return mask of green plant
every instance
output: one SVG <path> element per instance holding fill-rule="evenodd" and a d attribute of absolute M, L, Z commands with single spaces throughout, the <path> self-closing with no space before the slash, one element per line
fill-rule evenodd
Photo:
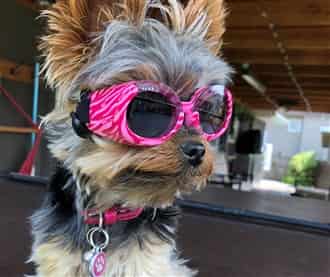
<path fill-rule="evenodd" d="M 303 152 L 296 155 L 292 157 L 289 163 L 287 173 L 282 179 L 283 182 L 294 185 L 311 186 L 314 184 L 315 175 L 315 171 L 317 168 L 319 163 L 316 159 L 315 153 L 311 151 L 307 152 Z"/>

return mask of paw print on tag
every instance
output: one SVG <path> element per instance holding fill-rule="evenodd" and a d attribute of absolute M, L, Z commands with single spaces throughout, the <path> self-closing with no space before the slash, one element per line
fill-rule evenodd
<path fill-rule="evenodd" d="M 106 267 L 106 257 L 104 253 L 102 252 L 101 252 L 94 256 L 91 266 L 92 265 L 91 272 L 93 277 L 101 277 L 105 271 Z"/>

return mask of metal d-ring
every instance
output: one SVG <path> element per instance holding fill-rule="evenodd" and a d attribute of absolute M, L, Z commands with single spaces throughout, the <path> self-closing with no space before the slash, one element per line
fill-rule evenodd
<path fill-rule="evenodd" d="M 86 235 L 86 238 L 89 243 L 90 243 L 91 239 L 90 237 L 91 233 L 95 231 L 95 229 L 98 229 L 99 228 L 102 229 L 103 227 L 103 214 L 101 213 L 99 213 L 99 224 L 98 228 L 97 227 L 96 227 L 89 229 Z"/>
<path fill-rule="evenodd" d="M 103 229 L 103 221 L 104 223 L 103 214 L 101 213 L 99 213 L 99 225 L 98 227 L 94 227 L 87 231 L 86 238 L 89 244 L 94 248 L 101 249 L 101 250 L 107 247 L 109 243 L 110 239 L 109 235 L 105 229 Z M 104 238 L 104 242 L 98 245 L 97 244 L 95 240 L 95 234 L 97 234 L 97 233 L 101 234 Z"/>
<path fill-rule="evenodd" d="M 102 228 L 98 227 L 94 227 L 87 232 L 87 240 L 92 247 L 96 249 L 100 249 L 102 250 L 106 248 L 109 244 L 110 240 L 109 233 L 108 235 L 107 231 Z M 96 234 L 100 234 L 104 237 L 104 241 L 101 243 L 97 243 L 95 240 L 95 236 Z"/>

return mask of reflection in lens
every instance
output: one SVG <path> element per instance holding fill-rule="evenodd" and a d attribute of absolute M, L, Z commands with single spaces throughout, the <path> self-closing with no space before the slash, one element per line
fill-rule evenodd
<path fill-rule="evenodd" d="M 214 134 L 218 132 L 221 128 L 223 124 L 226 114 L 226 98 L 224 92 L 224 88 L 221 86 L 214 86 L 208 88 L 199 98 L 195 106 L 195 110 L 199 111 L 200 119 L 200 123 L 203 131 L 208 134 Z"/>
<path fill-rule="evenodd" d="M 166 135 L 173 126 L 173 122 L 175 121 L 176 107 L 163 95 L 159 93 L 145 91 L 138 94 L 129 105 L 127 113 L 127 119 L 129 127 L 133 132 L 142 137 L 149 138 L 155 138 L 163 136 L 161 135 Z"/>

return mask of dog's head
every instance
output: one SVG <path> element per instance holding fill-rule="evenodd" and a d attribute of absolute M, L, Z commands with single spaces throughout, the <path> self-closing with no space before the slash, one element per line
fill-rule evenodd
<path fill-rule="evenodd" d="M 225 8 L 222 0 L 191 0 L 184 5 L 175 0 L 162 1 L 130 0 L 109 1 L 105 0 L 58 0 L 52 9 L 43 13 L 48 19 L 48 34 L 42 38 L 41 49 L 45 57 L 45 70 L 48 83 L 57 90 L 56 105 L 54 111 L 45 118 L 46 126 L 50 135 L 50 148 L 54 156 L 61 161 L 75 174 L 81 189 L 85 190 L 92 196 L 94 204 L 102 208 L 112 206 L 118 203 L 132 207 L 149 206 L 157 207 L 171 204 L 176 196 L 189 191 L 202 188 L 213 169 L 213 158 L 208 141 L 195 130 L 185 124 L 169 139 L 160 144 L 152 146 L 140 146 L 122 143 L 91 132 L 87 139 L 79 137 L 74 130 L 70 114 L 76 111 L 83 90 L 91 92 L 133 81 L 147 80 L 163 84 L 172 89 L 182 101 L 187 101 L 200 88 L 212 85 L 224 85 L 230 71 L 229 67 L 218 57 L 224 31 Z"/>

